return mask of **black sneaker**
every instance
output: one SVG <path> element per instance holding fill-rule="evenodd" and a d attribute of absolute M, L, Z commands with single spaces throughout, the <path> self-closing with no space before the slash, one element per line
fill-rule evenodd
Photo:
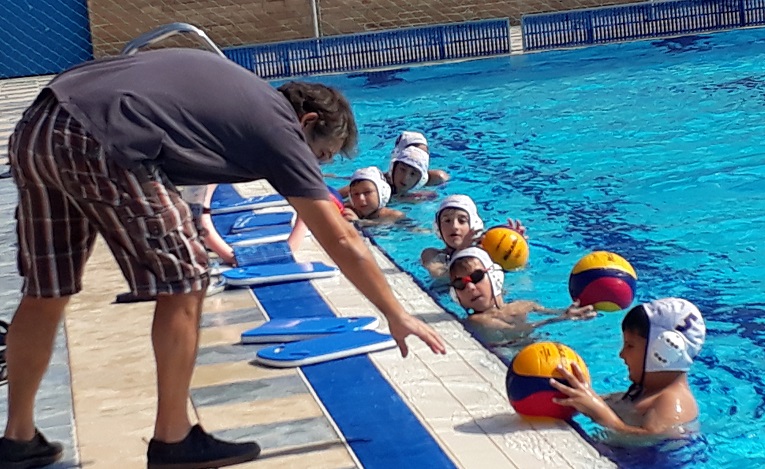
<path fill-rule="evenodd" d="M 59 460 L 63 453 L 63 448 L 61 444 L 56 442 L 52 443 L 48 442 L 40 432 L 36 430 L 35 435 L 31 441 L 18 441 L 5 438 L 0 438 L 0 469 L 25 469 L 42 467 L 53 463 Z"/>
<path fill-rule="evenodd" d="M 148 463 L 147 469 L 203 469 L 216 468 L 238 464 L 256 459 L 261 450 L 258 444 L 254 442 L 232 443 L 219 440 L 208 434 L 199 425 L 195 425 L 183 441 L 175 443 L 165 443 L 152 439 L 149 443 L 147 454 Z"/>

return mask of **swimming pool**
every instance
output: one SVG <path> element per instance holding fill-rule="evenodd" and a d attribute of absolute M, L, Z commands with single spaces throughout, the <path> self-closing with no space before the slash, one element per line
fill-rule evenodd
<path fill-rule="evenodd" d="M 765 433 L 765 380 L 760 371 L 765 360 L 765 111 L 765 73 L 758 64 L 765 63 L 765 30 L 743 30 L 724 33 L 389 71 L 325 77 L 321 81 L 341 87 L 352 101 L 360 126 L 360 156 L 354 161 L 335 162 L 326 172 L 348 176 L 354 168 L 375 164 L 386 168 L 394 137 L 403 129 L 420 130 L 431 140 L 432 167 L 448 169 L 454 180 L 436 190 L 440 196 L 465 192 L 474 198 L 487 225 L 502 223 L 507 216 L 521 218 L 528 227 L 532 252 L 527 269 L 506 275 L 507 298 L 536 300 L 551 307 L 568 305 L 567 280 L 570 269 L 585 252 L 604 249 L 619 253 L 631 262 L 639 274 L 637 302 L 667 296 L 685 297 L 697 304 L 706 316 L 708 339 L 689 377 L 700 406 L 703 437 L 694 444 L 669 454 L 657 449 L 604 451 L 624 467 L 685 465 L 715 469 L 745 462 L 753 468 L 765 463 L 765 444 L 759 436 Z M 561 341 L 576 349 L 588 364 L 596 390 L 605 393 L 627 388 L 626 368 L 618 357 L 622 313 L 609 313 L 587 322 L 553 324 L 535 333 L 537 338 Z M 431 283 L 418 261 L 422 248 L 441 245 L 433 233 L 401 228 L 373 229 L 377 244 L 425 286 Z M 419 226 L 430 228 L 438 201 L 398 206 Z M 461 314 L 442 289 L 433 289 L 446 308 Z M 591 436 L 598 428 L 579 416 L 575 420 Z"/>

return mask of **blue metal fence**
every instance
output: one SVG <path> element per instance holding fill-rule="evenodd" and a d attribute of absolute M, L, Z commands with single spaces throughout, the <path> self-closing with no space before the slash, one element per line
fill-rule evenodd
<path fill-rule="evenodd" d="M 528 51 L 580 46 L 648 38 L 674 36 L 708 31 L 729 29 L 748 26 L 757 26 L 765 24 L 765 0 L 673 0 L 641 3 L 562 12 L 526 15 L 522 17 L 523 48 Z"/>
<path fill-rule="evenodd" d="M 413 63 L 477 57 L 510 53 L 509 23 L 507 19 L 500 19 L 454 24 L 442 25 L 329 37 L 297 41 L 230 48 L 223 51 L 229 58 L 264 78 L 270 79 L 322 73 L 344 72 L 402 65 Z"/>

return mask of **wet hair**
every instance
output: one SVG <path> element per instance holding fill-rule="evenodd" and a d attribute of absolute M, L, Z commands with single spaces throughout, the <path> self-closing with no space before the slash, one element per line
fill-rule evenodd
<path fill-rule="evenodd" d="M 650 324 L 647 313 L 643 305 L 638 305 L 629 310 L 622 322 L 622 331 L 629 331 L 636 334 L 641 337 L 647 339 L 649 334 Z"/>
<path fill-rule="evenodd" d="M 305 114 L 313 112 L 318 114 L 318 119 L 313 129 L 316 136 L 344 139 L 340 152 L 347 157 L 352 157 L 355 153 L 358 140 L 358 131 L 354 116 L 349 102 L 337 89 L 316 83 L 292 81 L 282 85 L 278 89 L 288 100 L 297 114 L 298 118 L 302 118 Z"/>
<path fill-rule="evenodd" d="M 647 313 L 643 305 L 638 305 L 629 310 L 622 322 L 622 331 L 629 331 L 636 334 L 642 338 L 648 339 L 650 323 Z M 643 382 L 645 375 L 645 359 L 644 357 L 643 372 L 640 383 L 633 383 L 623 395 L 621 400 L 629 400 L 634 401 L 642 394 L 643 388 Z M 646 342 L 646 349 L 648 344 Z"/>

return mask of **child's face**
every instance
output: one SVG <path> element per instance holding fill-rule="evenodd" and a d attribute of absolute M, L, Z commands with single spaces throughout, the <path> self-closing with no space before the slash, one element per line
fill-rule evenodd
<path fill-rule="evenodd" d="M 350 195 L 353 208 L 360 218 L 364 218 L 374 213 L 379 207 L 379 196 L 375 184 L 370 181 L 365 180 L 354 183 L 350 189 Z"/>
<path fill-rule="evenodd" d="M 402 194 L 412 189 L 416 185 L 420 178 L 420 174 L 418 170 L 407 164 L 398 162 L 393 167 L 392 181 L 397 194 Z"/>
<path fill-rule="evenodd" d="M 475 284 L 471 281 L 466 282 L 465 288 L 461 290 L 454 288 L 461 305 L 466 308 L 479 312 L 488 311 L 494 304 L 494 299 L 490 281 L 488 274 L 484 274 L 483 278 Z M 455 265 L 450 271 L 450 284 L 459 278 L 468 277 L 476 271 L 485 271 L 484 267 L 478 259 L 471 259 L 468 263 Z"/>
<path fill-rule="evenodd" d="M 629 330 L 623 330 L 623 347 L 619 354 L 628 368 L 629 378 L 633 383 L 640 383 L 643 377 L 645 354 L 647 339 L 641 337 L 636 333 Z"/>
<path fill-rule="evenodd" d="M 471 235 L 469 223 L 469 217 L 466 211 L 458 209 L 444 209 L 439 216 L 439 225 L 442 238 L 447 245 L 452 248 L 456 248 L 463 245 L 466 237 Z"/>

